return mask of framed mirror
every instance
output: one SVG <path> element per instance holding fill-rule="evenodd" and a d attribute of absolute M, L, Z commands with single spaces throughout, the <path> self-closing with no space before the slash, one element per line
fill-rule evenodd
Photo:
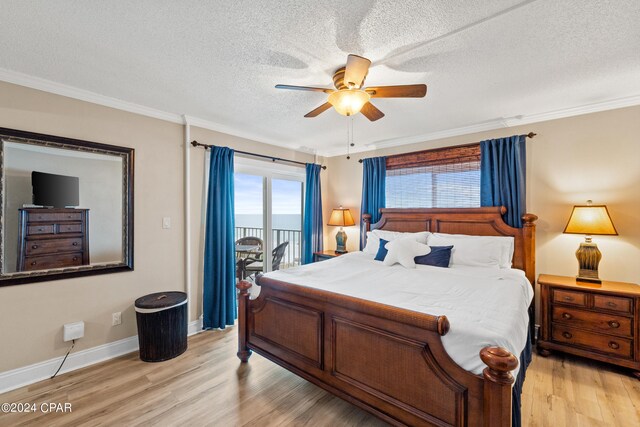
<path fill-rule="evenodd" d="M 134 149 L 74 139 L 0 128 L 0 266 L 0 286 L 12 285 L 134 270 L 133 241 L 133 203 Z"/>

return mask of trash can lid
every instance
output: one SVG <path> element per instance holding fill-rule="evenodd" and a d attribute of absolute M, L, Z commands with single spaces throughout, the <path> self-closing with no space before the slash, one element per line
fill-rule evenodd
<path fill-rule="evenodd" d="M 167 292 L 160 292 L 146 295 L 137 299 L 134 304 L 136 308 L 151 309 L 160 309 L 167 308 L 185 303 L 187 298 L 186 293 L 177 291 L 169 291 Z"/>

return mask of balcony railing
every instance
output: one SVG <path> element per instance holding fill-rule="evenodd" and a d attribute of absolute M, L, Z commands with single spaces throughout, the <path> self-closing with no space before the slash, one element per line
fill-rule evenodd
<path fill-rule="evenodd" d="M 280 265 L 280 269 L 284 269 L 300 265 L 301 255 L 301 230 L 276 229 L 272 229 L 272 240 L 274 249 L 280 244 L 287 241 L 289 242 Z M 245 227 L 235 227 L 235 241 L 243 237 L 258 237 L 264 241 L 264 232 L 263 228 Z M 268 260 L 272 257 L 264 255 L 264 259 Z"/>

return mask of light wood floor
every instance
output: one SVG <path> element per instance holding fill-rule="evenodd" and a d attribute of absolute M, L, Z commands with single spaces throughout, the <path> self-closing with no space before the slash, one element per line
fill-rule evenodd
<path fill-rule="evenodd" d="M 73 412 L 60 414 L 0 414 L 0 426 L 36 425 L 41 426 L 109 425 L 128 426 L 144 425 L 163 426 L 275 426 L 279 425 L 340 426 L 384 426 L 384 423 L 255 354 L 247 365 L 241 365 L 236 356 L 236 338 L 235 327 L 222 332 L 205 332 L 189 338 L 189 351 L 175 359 L 157 364 L 140 362 L 135 353 L 73 372 L 1 395 L 0 402 L 71 402 Z M 626 375 L 626 371 L 583 360 L 553 355 L 547 359 L 535 357 L 527 373 L 523 396 L 523 426 L 640 426 L 640 381 Z"/>

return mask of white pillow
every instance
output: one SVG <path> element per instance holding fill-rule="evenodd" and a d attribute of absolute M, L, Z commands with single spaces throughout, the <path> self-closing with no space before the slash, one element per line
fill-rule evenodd
<path fill-rule="evenodd" d="M 379 245 L 379 239 L 378 237 L 373 235 L 372 231 L 368 231 L 367 233 L 366 231 L 366 244 L 363 250 L 364 253 L 371 254 L 375 255 L 377 253 Z"/>
<path fill-rule="evenodd" d="M 386 243 L 385 247 L 388 251 L 386 256 L 383 261 L 384 265 L 390 266 L 396 263 L 400 263 L 404 268 L 416 268 L 414 257 L 430 254 L 431 248 L 425 244 L 417 242 L 413 237 L 402 237 Z"/>
<path fill-rule="evenodd" d="M 380 238 L 381 238 L 390 242 L 399 238 L 406 237 L 410 237 L 419 242 L 420 243 L 427 244 L 428 236 L 432 233 L 428 232 L 421 232 L 413 233 L 399 232 L 375 229 L 366 233 L 367 239 L 365 247 L 363 248 L 363 252 L 369 254 L 376 255 L 379 248 Z"/>
<path fill-rule="evenodd" d="M 428 244 L 431 246 L 444 246 L 453 245 L 451 260 L 451 265 L 463 265 L 478 266 L 498 268 L 510 268 L 514 250 L 514 238 L 510 236 L 475 236 L 456 234 L 434 233 L 429 237 Z"/>

